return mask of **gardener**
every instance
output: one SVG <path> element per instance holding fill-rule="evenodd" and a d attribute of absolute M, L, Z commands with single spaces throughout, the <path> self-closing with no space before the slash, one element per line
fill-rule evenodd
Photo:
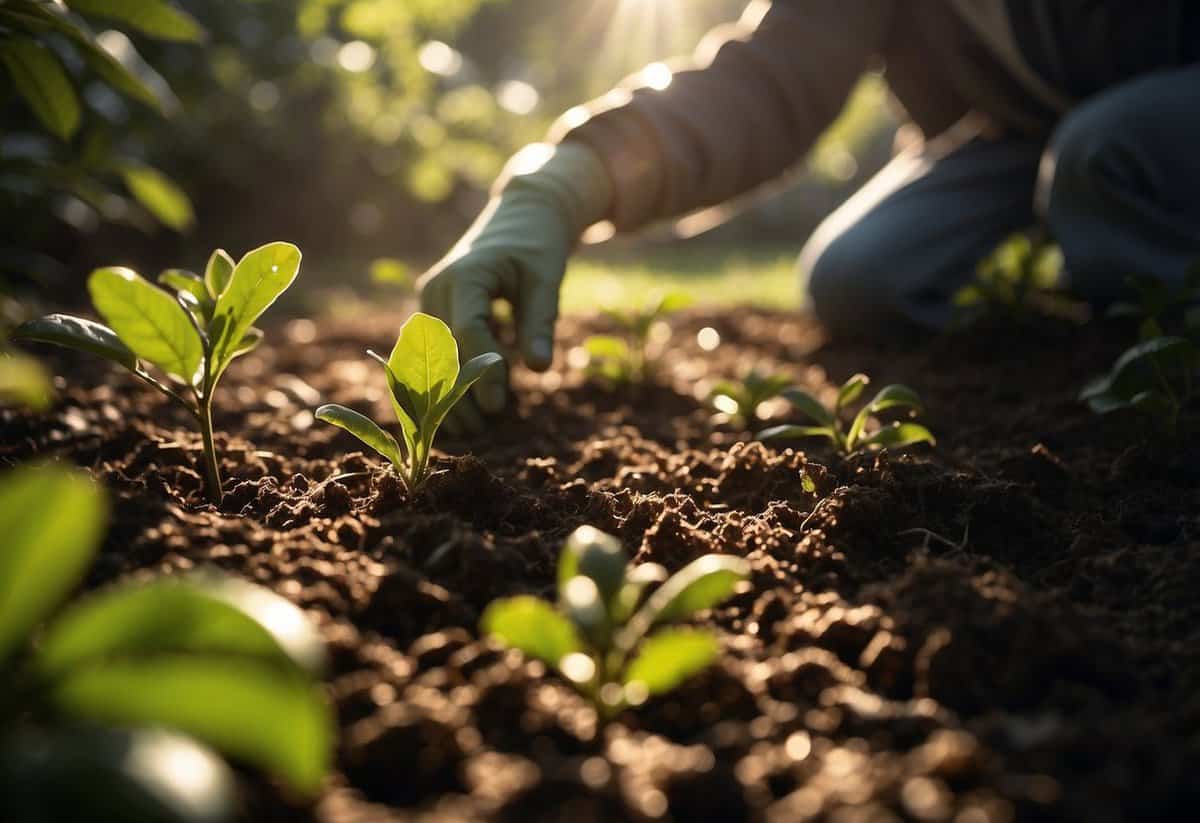
<path fill-rule="evenodd" d="M 863 72 L 881 60 L 891 89 L 926 138 L 921 147 L 905 150 L 816 230 L 799 257 L 816 315 L 833 334 L 882 332 L 903 325 L 937 329 L 950 319 L 950 297 L 973 276 L 974 263 L 1008 234 L 1042 220 L 1063 249 L 1069 285 L 1083 298 L 1102 304 L 1120 295 L 1125 275 L 1143 271 L 1170 280 L 1181 278 L 1189 261 L 1200 255 L 1200 3 L 1195 0 L 775 0 L 758 0 L 737 24 L 709 35 L 690 70 L 645 72 L 625 87 L 563 115 L 547 143 L 528 147 L 511 160 L 487 207 L 456 247 L 420 281 L 423 307 L 449 321 L 468 356 L 498 348 L 486 325 L 493 297 L 509 298 L 516 308 L 522 357 L 532 369 L 546 369 L 551 361 L 559 288 L 568 256 L 585 229 L 606 218 L 622 231 L 727 200 L 772 179 L 797 163 L 836 116 Z M 474 389 L 479 411 L 496 414 L 506 403 L 506 384 L 501 368 Z M 475 408 L 458 420 L 470 429 L 482 422 Z"/>

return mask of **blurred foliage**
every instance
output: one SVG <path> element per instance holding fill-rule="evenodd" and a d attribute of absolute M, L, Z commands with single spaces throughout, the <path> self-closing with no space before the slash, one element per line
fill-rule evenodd
<path fill-rule="evenodd" d="M 953 301 L 963 321 L 970 322 L 983 315 L 998 314 L 1013 320 L 1023 320 L 1036 313 L 1041 307 L 1038 297 L 1052 291 L 1061 281 L 1063 258 L 1060 247 L 1027 233 L 1017 233 L 1008 237 L 978 264 L 974 280 L 959 290 L 954 296 Z"/>

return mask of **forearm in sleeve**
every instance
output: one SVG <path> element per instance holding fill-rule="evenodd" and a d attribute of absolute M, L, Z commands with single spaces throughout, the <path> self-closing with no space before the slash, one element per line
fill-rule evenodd
<path fill-rule="evenodd" d="M 608 95 L 565 114 L 550 132 L 554 141 L 580 141 L 598 152 L 611 178 L 614 196 L 610 216 L 619 229 L 634 229 L 656 219 L 673 216 L 728 200 L 780 174 L 800 159 L 840 111 L 856 81 L 884 47 L 894 0 L 755 0 L 738 23 L 711 32 L 690 62 L 673 74 L 668 85 L 647 86 L 645 82 L 667 79 L 642 72 Z"/>

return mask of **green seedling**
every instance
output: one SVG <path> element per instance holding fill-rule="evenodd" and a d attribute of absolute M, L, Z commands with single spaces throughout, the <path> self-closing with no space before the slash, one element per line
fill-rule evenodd
<path fill-rule="evenodd" d="M 1142 341 L 1126 351 L 1117 359 L 1109 373 L 1090 382 L 1080 393 L 1080 398 L 1094 412 L 1101 414 L 1129 408 L 1135 409 L 1160 424 L 1172 438 L 1177 434 L 1180 413 L 1196 396 L 1197 371 L 1200 367 L 1200 347 L 1187 338 L 1163 336 Z"/>
<path fill-rule="evenodd" d="M 859 399 L 870 380 L 865 374 L 855 374 L 841 386 L 833 408 L 829 410 L 811 394 L 798 388 L 787 389 L 780 393 L 800 412 L 816 425 L 780 425 L 760 431 L 757 438 L 764 440 L 824 437 L 831 441 L 839 452 L 846 455 L 873 448 L 898 448 L 923 442 L 935 445 L 935 438 L 927 428 L 915 422 L 895 422 L 868 432 L 868 425 L 872 416 L 889 409 L 905 409 L 914 414 L 924 411 L 921 400 L 913 390 L 898 384 L 885 385 L 854 417 L 848 429 L 844 427 L 843 419 L 845 410 Z"/>
<path fill-rule="evenodd" d="M 394 437 L 364 415 L 346 407 L 335 404 L 322 405 L 316 412 L 316 418 L 347 431 L 388 460 L 412 493 L 420 488 L 428 474 L 432 448 L 437 431 L 447 414 L 485 372 L 503 359 L 496 353 L 486 353 L 476 356 L 460 366 L 457 344 L 449 328 L 439 319 L 424 313 L 416 313 L 404 323 L 389 359 L 368 351 L 384 368 L 394 411 L 400 423 L 403 451 Z"/>
<path fill-rule="evenodd" d="M 194 823 L 234 819 L 233 772 L 215 752 L 278 777 L 299 795 L 315 796 L 330 765 L 334 731 L 331 709 L 314 677 L 324 665 L 324 650 L 317 630 L 297 607 L 267 590 L 236 579 L 211 575 L 116 584 L 61 605 L 81 584 L 104 536 L 107 509 L 102 491 L 87 476 L 57 466 L 23 466 L 0 476 L 0 531 L 6 538 L 0 557 L 0 751 L 0 819 L 58 821 L 89 819 L 112 821 L 184 821 Z"/>
<path fill-rule="evenodd" d="M 588 356 L 587 373 L 614 385 L 635 385 L 644 383 L 650 376 L 654 364 L 652 343 L 669 337 L 670 328 L 663 322 L 664 318 L 690 305 L 691 298 L 682 293 L 657 294 L 638 309 L 606 309 L 602 312 L 622 330 L 620 335 L 594 335 L 584 341 L 583 347 Z"/>
<path fill-rule="evenodd" d="M 1132 318 L 1138 321 L 1139 340 L 1147 341 L 1153 338 L 1171 336 L 1168 328 L 1195 340 L 1200 334 L 1200 262 L 1196 262 L 1188 271 L 1181 286 L 1173 288 L 1161 279 L 1146 275 L 1128 277 L 1127 282 L 1136 295 L 1134 300 L 1114 303 L 1108 310 L 1108 316 L 1115 318 Z"/>
<path fill-rule="evenodd" d="M 531 595 L 494 601 L 485 611 L 481 623 L 483 632 L 557 669 L 578 690 L 591 701 L 602 718 L 608 718 L 627 707 L 641 704 L 647 697 L 671 691 L 693 675 L 708 667 L 719 654 L 719 639 L 709 630 L 666 626 L 713 607 L 744 588 L 750 569 L 745 559 L 724 555 L 705 555 L 671 576 L 658 564 L 629 565 L 629 556 L 616 538 L 589 526 L 582 526 L 569 537 L 558 560 L 557 606 Z M 649 586 L 661 584 L 647 596 Z"/>
<path fill-rule="evenodd" d="M 953 303 L 970 318 L 983 314 L 1000 314 L 1016 320 L 1027 318 L 1031 314 L 1033 300 L 1037 295 L 1053 289 L 1060 279 L 1063 263 L 1061 250 L 1055 245 L 1037 241 L 1025 233 L 1017 233 L 1009 237 L 977 265 L 975 279 L 954 294 Z"/>
<path fill-rule="evenodd" d="M 302 255 L 294 245 L 277 241 L 249 252 L 237 264 L 221 249 L 212 254 L 203 277 L 181 270 L 164 271 L 158 280 L 174 294 L 153 285 L 128 268 L 113 267 L 94 270 L 87 284 L 96 310 L 108 325 L 70 315 L 54 314 L 25 323 L 13 333 L 16 339 L 44 342 L 91 353 L 113 361 L 188 410 L 198 424 L 202 435 L 207 493 L 211 501 L 219 503 L 222 488 L 219 462 L 213 437 L 212 408 L 216 385 L 232 361 L 256 348 L 264 334 L 252 325 L 296 279 Z M 148 372 L 146 364 L 156 367 L 165 380 Z"/>
<path fill-rule="evenodd" d="M 730 380 L 717 383 L 709 394 L 710 402 L 717 411 L 727 416 L 732 421 L 740 425 L 746 426 L 759 419 L 758 412 L 762 404 L 780 395 L 792 382 L 788 376 L 780 374 L 774 375 L 764 375 L 752 369 L 739 381 Z"/>

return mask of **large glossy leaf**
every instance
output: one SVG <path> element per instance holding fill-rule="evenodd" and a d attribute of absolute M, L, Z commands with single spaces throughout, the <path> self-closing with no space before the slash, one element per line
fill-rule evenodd
<path fill-rule="evenodd" d="M 54 54 L 47 48 L 31 38 L 14 37 L 0 40 L 0 63 L 9 75 L 14 87 L 48 131 L 63 140 L 71 138 L 77 132 L 81 119 L 81 106 L 76 92 L 66 71 Z"/>
<path fill-rule="evenodd" d="M 213 751 L 184 736 L 155 729 L 134 730 L 83 728 L 46 731 L 26 729 L 17 733 L 0 752 L 0 819 L 38 823 L 74 823 L 85 808 L 86 819 L 108 823 L 223 823 L 232 819 L 236 808 L 236 785 L 233 773 Z"/>
<path fill-rule="evenodd" d="M 898 448 L 923 442 L 936 446 L 936 440 L 932 433 L 924 426 L 914 423 L 902 423 L 898 422 L 884 427 L 861 441 L 862 446 L 878 446 L 886 448 Z"/>
<path fill-rule="evenodd" d="M 151 363 L 173 378 L 192 385 L 201 376 L 204 351 L 199 334 L 183 308 L 171 295 L 146 281 L 130 269 L 114 267 L 98 269 L 89 277 L 88 288 L 97 310 L 116 334 L 138 357 Z"/>
<path fill-rule="evenodd" d="M 718 656 L 720 649 L 718 641 L 710 632 L 692 629 L 668 628 L 660 631 L 645 640 L 626 672 L 624 680 L 628 684 L 640 684 L 652 695 L 666 693 L 676 688 L 689 678 L 711 665 Z"/>
<path fill-rule="evenodd" d="M 122 176 L 126 186 L 135 199 L 156 219 L 164 225 L 180 233 L 190 227 L 196 222 L 193 207 L 186 193 L 172 180 L 161 172 L 148 166 L 128 165 L 122 169 Z"/>
<path fill-rule="evenodd" d="M 781 391 L 781 396 L 788 400 L 800 413 L 822 426 L 831 426 L 835 423 L 833 414 L 822 405 L 812 394 L 797 388 L 792 388 Z"/>
<path fill-rule="evenodd" d="M 582 644 L 574 625 L 548 603 L 533 596 L 520 596 L 495 601 L 488 606 L 483 615 L 480 626 L 484 632 L 521 651 L 526 655 L 555 666 L 567 655 L 582 650 Z"/>
<path fill-rule="evenodd" d="M 224 249 L 217 249 L 211 254 L 206 266 L 204 277 L 204 281 L 210 297 L 215 300 L 225 291 L 232 277 L 236 264 L 230 255 Z"/>
<path fill-rule="evenodd" d="M 71 0 L 70 6 L 73 10 L 86 15 L 92 15 L 119 21 L 155 38 L 172 41 L 195 42 L 203 38 L 204 30 L 194 18 L 164 0 Z"/>
<path fill-rule="evenodd" d="M 118 586 L 88 597 L 63 613 L 48 629 L 39 646 L 33 662 L 46 673 L 62 672 L 109 658 L 139 658 L 178 653 L 220 656 L 251 657 L 316 673 L 323 666 L 324 647 L 314 626 L 295 605 L 267 590 L 232 578 L 198 578 L 191 580 L 162 580 L 143 586 Z"/>
<path fill-rule="evenodd" d="M 618 539 L 591 526 L 586 525 L 578 528 L 568 537 L 561 552 L 558 565 L 558 586 L 560 597 L 567 583 L 577 575 L 582 575 L 594 581 L 606 603 L 610 603 L 626 579 L 626 568 L 629 562 L 628 554 Z"/>
<path fill-rule="evenodd" d="M 218 377 L 228 365 L 247 331 L 258 319 L 294 281 L 299 271 L 301 260 L 301 251 L 291 243 L 277 242 L 263 246 L 248 253 L 237 263 L 226 288 L 218 297 L 210 330 L 213 350 L 214 374 Z"/>
<path fill-rule="evenodd" d="M 40 411 L 48 407 L 53 394 L 53 387 L 48 374 L 38 361 L 29 356 L 10 352 L 6 354 L 0 354 L 0 406 L 17 405 Z"/>
<path fill-rule="evenodd" d="M 54 314 L 26 322 L 12 333 L 14 339 L 48 343 L 97 355 L 119 364 L 130 370 L 137 370 L 137 356 L 117 336 L 115 332 L 102 324 L 86 319 L 60 314 Z"/>
<path fill-rule="evenodd" d="M 413 314 L 402 327 L 395 345 L 388 359 L 388 367 L 397 380 L 405 386 L 414 412 L 415 421 L 419 430 L 425 429 L 437 404 L 452 391 L 460 372 L 457 344 L 448 326 L 438 318 L 419 312 Z"/>
<path fill-rule="evenodd" d="M 315 418 L 336 426 L 352 434 L 362 442 L 391 462 L 397 471 L 403 471 L 404 462 L 397 442 L 392 436 L 367 417 L 349 408 L 335 404 L 326 404 L 317 409 Z"/>
<path fill-rule="evenodd" d="M 80 581 L 100 543 L 106 520 L 104 494 L 85 476 L 59 467 L 34 465 L 17 468 L 0 477 L 0 534 L 4 534 L 0 562 L 0 662 L 28 638 L 29 633 Z"/>
<path fill-rule="evenodd" d="M 330 708 L 319 690 L 300 670 L 278 666 L 275 662 L 228 655 L 169 654 L 146 657 L 117 657 L 71 670 L 53 682 L 46 696 L 59 711 L 96 722 L 123 725 L 152 725 L 184 732 L 232 756 L 282 778 L 296 790 L 309 795 L 316 793 L 329 766 L 333 732 Z"/>
<path fill-rule="evenodd" d="M 736 592 L 749 575 L 750 567 L 744 558 L 729 555 L 709 554 L 694 560 L 670 578 L 650 596 L 644 609 L 651 625 L 686 618 L 695 613 L 715 606 Z"/>

